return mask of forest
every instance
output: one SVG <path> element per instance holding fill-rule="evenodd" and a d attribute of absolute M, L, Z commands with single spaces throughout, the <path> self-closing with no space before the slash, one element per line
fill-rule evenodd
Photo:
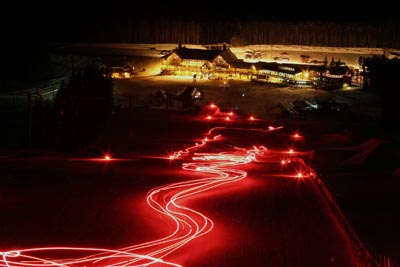
<path fill-rule="evenodd" d="M 171 19 L 142 19 L 138 20 L 126 18 L 98 21 L 94 23 L 89 22 L 75 26 L 73 31 L 66 31 L 61 29 L 52 36 L 53 41 L 68 42 L 112 42 L 135 43 L 172 43 L 201 44 L 209 44 L 221 42 L 227 42 L 234 46 L 239 46 L 257 44 L 281 44 L 342 47 L 368 47 L 391 48 L 400 48 L 400 24 L 387 22 L 373 23 L 364 23 L 350 22 L 344 23 L 319 21 L 286 21 L 282 22 L 274 21 L 228 21 L 224 20 L 218 21 L 203 21 Z"/>

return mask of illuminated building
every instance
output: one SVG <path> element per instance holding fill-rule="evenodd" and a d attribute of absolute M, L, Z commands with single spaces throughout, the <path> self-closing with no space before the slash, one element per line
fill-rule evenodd
<path fill-rule="evenodd" d="M 333 65 L 315 64 L 303 64 L 257 61 L 259 62 L 247 62 L 239 59 L 224 45 L 222 49 L 193 49 L 180 46 L 162 58 L 161 74 L 166 75 L 189 76 L 194 76 L 199 78 L 218 79 L 247 79 L 251 81 L 280 84 L 297 87 L 306 87 L 330 89 L 342 88 L 351 84 L 352 72 L 349 67 L 339 62 Z"/>
<path fill-rule="evenodd" d="M 134 75 L 135 71 L 135 67 L 128 62 L 126 58 L 122 57 L 108 57 L 102 59 L 102 70 L 105 76 L 108 76 L 113 79 L 128 79 L 132 77 Z"/>
<path fill-rule="evenodd" d="M 126 67 L 110 67 L 108 71 L 108 72 L 112 79 L 128 79 L 132 77 L 134 71 L 132 67 L 128 66 Z"/>
<path fill-rule="evenodd" d="M 216 49 L 209 50 L 203 49 L 192 49 L 180 46 L 178 48 L 173 50 L 170 54 L 165 55 L 162 60 L 161 73 L 168 75 L 191 76 L 195 75 L 200 78 L 206 77 L 212 79 L 225 78 L 229 73 L 232 64 L 237 58 L 225 45 L 222 50 Z"/>

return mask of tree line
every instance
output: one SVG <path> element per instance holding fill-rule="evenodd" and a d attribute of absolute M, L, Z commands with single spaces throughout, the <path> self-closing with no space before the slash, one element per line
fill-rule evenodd
<path fill-rule="evenodd" d="M 375 23 L 336 23 L 311 21 L 307 22 L 277 22 L 243 21 L 191 21 L 165 18 L 156 20 L 144 19 L 140 20 L 126 19 L 103 21 L 77 27 L 77 31 L 69 32 L 69 36 L 60 30 L 59 41 L 68 41 L 144 43 L 175 43 L 198 44 L 208 44 L 220 42 L 226 42 L 234 45 L 271 44 L 308 45 L 317 46 L 356 47 L 377 47 L 400 48 L 400 24 L 387 22 Z"/>

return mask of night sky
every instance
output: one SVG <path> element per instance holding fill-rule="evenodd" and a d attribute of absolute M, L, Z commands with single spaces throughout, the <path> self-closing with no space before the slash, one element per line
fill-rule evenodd
<path fill-rule="evenodd" d="M 377 21 L 398 19 L 395 9 L 392 5 L 381 1 L 375 5 L 364 3 L 356 3 L 341 0 L 337 1 L 291 1 L 286 3 L 283 1 L 241 1 L 237 4 L 226 1 L 218 1 L 196 2 L 192 5 L 186 4 L 166 2 L 158 4 L 149 3 L 143 7 L 145 11 L 140 16 L 152 17 L 156 16 L 202 20 L 218 20 L 222 19 L 233 20 L 250 20 L 273 21 L 326 21 L 373 22 Z"/>
<path fill-rule="evenodd" d="M 57 1 L 46 3 L 35 1 L 29 2 L 22 5 L 17 1 L 8 5 L 2 12 L 1 21 L 4 29 L 10 33 L 23 33 L 35 37 L 40 37 L 41 32 L 50 33 L 58 28 L 70 30 L 77 26 L 94 25 L 100 22 L 127 19 L 151 19 L 160 18 L 201 21 L 225 20 L 244 21 L 254 20 L 261 21 L 289 21 L 293 22 L 310 21 L 333 22 L 351 22 L 374 23 L 383 21 L 400 22 L 400 17 L 396 14 L 397 8 L 393 4 L 380 1 L 376 4 L 362 3 L 340 0 L 334 1 L 330 0 L 324 1 L 273 1 L 240 1 L 236 3 L 225 1 L 170 1 L 160 2 L 146 0 L 138 1 L 112 1 L 108 3 L 103 1 L 74 1 Z"/>

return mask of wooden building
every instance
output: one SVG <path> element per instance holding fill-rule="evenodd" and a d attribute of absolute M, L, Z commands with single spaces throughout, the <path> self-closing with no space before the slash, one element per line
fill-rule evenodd
<path fill-rule="evenodd" d="M 255 62 L 247 62 L 237 58 L 225 45 L 222 49 L 192 49 L 179 46 L 176 49 L 162 58 L 161 74 L 168 75 L 186 76 L 211 79 L 246 79 L 258 82 L 273 83 L 297 87 L 310 87 L 332 89 L 341 88 L 351 83 L 352 73 L 347 65 L 341 64 L 328 65 L 322 64 L 302 64 L 274 62 L 265 62 L 261 61 Z"/>
<path fill-rule="evenodd" d="M 216 78 L 226 78 L 230 71 L 231 64 L 238 59 L 231 51 L 225 47 L 221 50 L 213 49 L 215 50 L 197 49 L 193 49 L 179 46 L 179 47 L 163 57 L 162 59 L 161 74 L 169 75 L 190 76 L 196 75 L 196 77 L 202 78 L 206 77 L 211 79 Z"/>

